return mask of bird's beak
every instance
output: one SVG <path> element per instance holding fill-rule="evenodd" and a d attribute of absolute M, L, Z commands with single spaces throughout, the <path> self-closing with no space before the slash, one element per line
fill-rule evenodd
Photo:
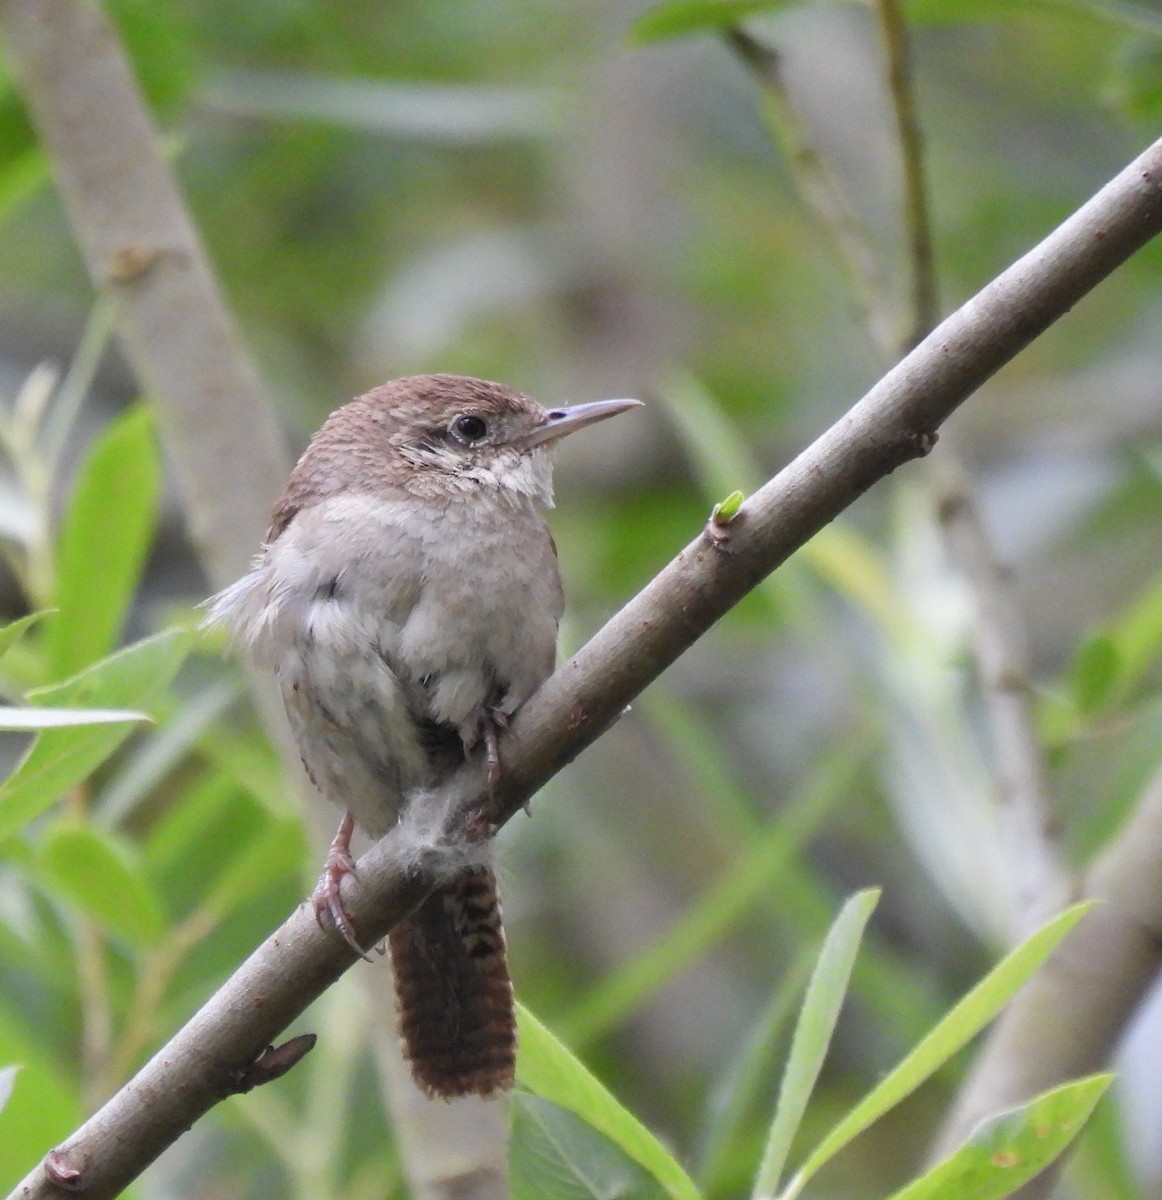
<path fill-rule="evenodd" d="M 606 399 L 567 407 L 548 410 L 542 423 L 524 437 L 526 447 L 531 448 L 553 441 L 584 427 L 633 408 L 642 406 L 642 402 L 635 399 Z"/>

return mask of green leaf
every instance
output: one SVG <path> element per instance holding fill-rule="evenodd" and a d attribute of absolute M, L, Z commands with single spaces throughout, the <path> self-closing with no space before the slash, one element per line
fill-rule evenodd
<path fill-rule="evenodd" d="M 227 862 L 207 890 L 199 907 L 211 913 L 216 922 L 229 912 L 238 910 L 269 886 L 271 880 L 283 875 L 293 877 L 303 857 L 304 843 L 302 823 L 297 820 L 271 821 L 265 830 Z"/>
<path fill-rule="evenodd" d="M 739 490 L 734 490 L 726 497 L 714 505 L 711 516 L 714 522 L 720 524 L 728 524 L 737 514 L 745 500 L 745 494 Z"/>
<path fill-rule="evenodd" d="M 928 1079 L 941 1066 L 991 1021 L 1093 905 L 1085 902 L 1065 910 L 1010 953 L 944 1017 L 898 1065 L 840 1121 L 808 1157 L 782 1195 L 789 1198 L 798 1195 L 811 1177 L 828 1161 L 860 1133 Z"/>
<path fill-rule="evenodd" d="M 1104 632 L 1098 636 L 1109 640 L 1118 654 L 1118 673 L 1115 696 L 1106 696 L 1107 707 L 1124 699 L 1132 689 L 1152 668 L 1162 650 L 1162 575 L 1157 575 L 1135 595 L 1123 613 L 1108 625 Z"/>
<path fill-rule="evenodd" d="M 773 1079 L 776 1053 L 786 1027 L 794 1014 L 796 1002 L 808 980 L 811 960 L 802 952 L 790 968 L 782 974 L 770 999 L 731 1063 L 714 1086 L 702 1122 L 696 1161 L 696 1180 L 705 1192 L 718 1193 L 735 1190 L 734 1181 L 741 1165 L 739 1158 L 740 1135 L 748 1114 L 756 1109 L 760 1096 L 765 1096 Z"/>
<path fill-rule="evenodd" d="M 752 492 L 764 477 L 754 454 L 753 442 L 746 439 L 719 399 L 695 375 L 674 372 L 664 383 L 662 392 L 666 414 L 673 422 L 683 450 L 688 457 L 708 500 L 732 490 L 738 480 Z M 881 559 L 869 542 L 848 526 L 836 521 L 819 532 L 797 552 L 797 559 L 896 638 L 905 637 L 905 627 L 897 594 Z M 785 570 L 767 578 L 761 586 L 784 597 L 789 583 Z"/>
<path fill-rule="evenodd" d="M 735 25 L 747 18 L 786 5 L 787 0 L 669 0 L 646 11 L 631 24 L 627 36 L 631 45 L 643 45 L 658 41 L 697 33 L 718 32 Z"/>
<path fill-rule="evenodd" d="M 1073 681 L 1078 709 L 1085 714 L 1092 714 L 1103 708 L 1117 685 L 1122 663 L 1118 648 L 1109 636 L 1100 634 L 1087 639 L 1080 648 L 1073 668 Z"/>
<path fill-rule="evenodd" d="M 803 793 L 788 805 L 769 829 L 751 832 L 747 848 L 668 930 L 596 986 L 561 1022 L 571 1042 L 588 1042 L 623 1021 L 678 972 L 707 951 L 750 910 L 769 896 L 773 883 L 792 863 L 835 807 L 848 794 L 859 761 L 844 754 L 836 760 L 826 759 Z"/>
<path fill-rule="evenodd" d="M 45 729 L 115 723 L 149 721 L 149 715 L 130 710 L 78 709 L 0 706 L 0 731 L 34 732 Z"/>
<path fill-rule="evenodd" d="M 154 529 L 160 485 L 160 472 L 151 416 L 145 408 L 134 408 L 109 424 L 94 444 L 80 470 L 58 537 L 55 600 L 60 611 L 49 627 L 48 648 L 55 675 L 70 675 L 110 652 L 115 645 L 139 581 Z"/>
<path fill-rule="evenodd" d="M 673 424 L 681 446 L 708 498 L 732 493 L 739 482 L 747 491 L 754 491 L 763 480 L 764 474 L 757 461 L 753 442 L 744 436 L 737 422 L 726 410 L 719 398 L 695 375 L 685 372 L 672 372 L 663 383 L 662 394 L 665 415 Z"/>
<path fill-rule="evenodd" d="M 176 706 L 170 706 L 159 724 L 142 735 L 119 762 L 115 773 L 106 780 L 93 806 L 106 826 L 120 823 L 139 803 L 147 802 L 157 785 L 179 765 L 213 721 L 224 713 L 227 707 L 238 699 L 239 689 L 232 679 L 224 679 L 197 693 L 184 695 Z"/>
<path fill-rule="evenodd" d="M 274 818 L 257 801 L 220 772 L 214 772 L 183 787 L 149 831 L 141 851 L 151 882 L 170 912 L 192 915 L 197 910 L 202 928 L 211 928 L 224 918 L 239 912 L 283 882 L 297 891 L 302 887 L 302 867 L 308 853 L 301 820 L 290 817 Z"/>
<path fill-rule="evenodd" d="M 1155 123 L 1162 119 L 1162 39 L 1139 36 L 1126 39 L 1111 70 L 1111 77 L 1104 90 L 1109 102 L 1122 118 Z"/>
<path fill-rule="evenodd" d="M 192 88 L 197 77 L 193 47 L 196 43 L 191 31 L 188 13 L 183 6 L 159 5 L 129 0 L 114 0 L 108 5 L 109 14 L 132 61 L 134 72 L 153 110 L 166 114 L 174 113 Z"/>
<path fill-rule="evenodd" d="M 132 730 L 126 723 L 51 730 L 40 733 L 11 776 L 0 785 L 0 839 L 16 832 L 51 806 L 63 793 L 86 778 L 111 755 Z M 30 697 L 65 707 L 122 708 L 132 704 L 148 709 L 169 686 L 190 649 L 193 635 L 186 631 L 171 631 L 143 640 L 98 663 L 69 680 L 29 693 Z"/>
<path fill-rule="evenodd" d="M 950 1196 L 962 1200 L 1002 1200 L 1049 1165 L 1078 1134 L 1114 1078 L 1112 1074 L 1102 1074 L 1075 1081 L 1044 1092 L 1026 1104 L 998 1114 L 982 1122 L 956 1152 L 920 1178 L 894 1194 L 889 1200 L 942 1200 Z"/>
<path fill-rule="evenodd" d="M 646 1127 L 624 1107 L 560 1041 L 525 1008 L 517 1004 L 520 1050 L 518 1061 L 518 1080 L 528 1089 L 577 1115 L 609 1139 L 660 1182 L 668 1195 L 683 1200 L 698 1200 L 698 1189 L 685 1171 Z"/>
<path fill-rule="evenodd" d="M 47 1048 L 32 1037 L 28 1028 L 28 1013 L 19 1011 L 20 1004 L 15 995 L 0 995 L 0 1062 L 21 1064 L 11 1098 L 0 1111 L 0 1185 L 13 1188 L 32 1166 L 37 1155 L 65 1138 L 85 1116 L 77 1092 L 75 1072 L 65 1065 L 62 1055 Z"/>
<path fill-rule="evenodd" d="M 20 639 L 28 629 L 46 615 L 53 610 L 41 610 L 24 616 L 0 627 L 0 659 L 4 656 Z"/>
<path fill-rule="evenodd" d="M 857 893 L 846 902 L 826 938 L 810 980 L 796 1027 L 779 1097 L 753 1193 L 757 1197 L 773 1194 L 776 1189 L 794 1138 L 821 1070 L 842 1005 L 847 994 L 851 973 L 864 930 L 880 896 L 878 888 Z"/>
<path fill-rule="evenodd" d="M 1155 8 L 1127 0 L 909 0 L 904 9 L 908 20 L 915 23 L 968 22 L 992 21 L 1040 12 L 1055 16 L 1065 14 L 1090 18 L 1157 37 L 1162 36 L 1162 17 Z"/>
<path fill-rule="evenodd" d="M 108 834 L 90 826 L 57 825 L 47 833 L 40 855 L 40 866 L 49 877 L 57 891 L 109 933 L 137 946 L 153 945 L 165 932 L 166 922 L 162 907 L 147 879 L 143 868 L 126 846 Z"/>
<path fill-rule="evenodd" d="M 661 1185 L 618 1147 L 570 1111 L 540 1097 L 518 1092 L 512 1099 L 514 1125 L 508 1163 L 513 1200 L 540 1200 L 550 1196 L 557 1200 L 661 1200 L 667 1195 Z"/>

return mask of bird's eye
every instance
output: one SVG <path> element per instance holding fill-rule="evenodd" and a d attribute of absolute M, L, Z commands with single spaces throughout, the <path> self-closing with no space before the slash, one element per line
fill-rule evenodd
<path fill-rule="evenodd" d="M 477 442 L 484 438 L 488 431 L 487 423 L 481 417 L 466 413 L 455 418 L 451 426 L 451 431 L 460 439 L 467 442 Z"/>

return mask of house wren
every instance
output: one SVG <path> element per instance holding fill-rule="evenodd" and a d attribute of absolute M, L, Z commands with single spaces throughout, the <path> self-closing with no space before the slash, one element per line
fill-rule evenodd
<path fill-rule="evenodd" d="M 548 410 L 526 396 L 490 381 L 443 374 L 396 379 L 335 411 L 316 433 L 275 505 L 263 547 L 250 573 L 212 599 L 208 621 L 226 626 L 258 665 L 275 673 L 307 775 L 321 794 L 346 811 L 313 900 L 357 951 L 360 947 L 340 900 L 340 880 L 354 866 L 349 844 L 354 825 L 380 838 L 473 752 L 484 754 L 491 783 L 498 779 L 497 731 L 553 670 L 563 597 L 555 546 L 539 510 L 552 504 L 551 447 L 563 435 L 638 405 L 636 400 L 608 400 Z M 454 858 L 436 890 L 388 935 L 404 1049 L 419 1087 L 434 1096 L 490 1095 L 512 1085 L 515 1062 L 515 1021 L 495 877 L 486 859 Z"/>

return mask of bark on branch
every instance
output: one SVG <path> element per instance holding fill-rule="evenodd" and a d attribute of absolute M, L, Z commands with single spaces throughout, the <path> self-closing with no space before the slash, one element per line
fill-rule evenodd
<path fill-rule="evenodd" d="M 527 798 L 615 721 L 630 701 L 754 586 L 830 520 L 897 466 L 932 449 L 939 426 L 971 393 L 1162 228 L 1162 140 L 1136 160 L 1044 241 L 943 323 L 826 433 L 747 501 L 722 540 L 701 534 L 524 705 L 502 745 L 504 775 L 494 804 L 482 796 L 480 769 L 469 765 L 452 782 L 448 790 L 449 831 L 508 819 Z M 306 1006 L 354 962 L 353 956 L 337 935 L 319 930 L 308 907 L 301 907 L 246 962 L 205 1006 L 117 1095 L 56 1150 L 52 1161 L 94 1200 L 115 1195 L 218 1100 Z M 360 859 L 359 876 L 344 898 L 362 933 L 377 939 L 424 896 L 425 882 L 399 852 L 399 839 L 390 834 Z M 13 1192 L 12 1197 L 59 1197 L 41 1164 Z"/>

